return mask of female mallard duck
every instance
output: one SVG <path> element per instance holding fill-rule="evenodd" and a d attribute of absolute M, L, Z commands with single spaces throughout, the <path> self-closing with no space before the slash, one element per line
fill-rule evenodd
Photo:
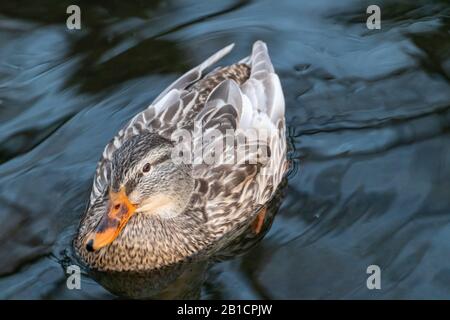
<path fill-rule="evenodd" d="M 227 46 L 178 79 L 159 95 L 149 107 L 134 117 L 113 139 L 106 147 L 98 164 L 89 203 L 74 241 L 76 252 L 83 262 L 93 270 L 104 271 L 148 271 L 205 256 L 219 255 L 231 246 L 239 247 L 239 237 L 249 228 L 256 234 L 261 230 L 267 205 L 275 194 L 287 170 L 284 107 L 284 99 L 279 79 L 274 71 L 265 43 L 258 41 L 253 46 L 252 55 L 233 65 L 216 69 L 203 76 L 204 71 L 232 50 L 233 45 Z M 253 130 L 258 133 L 265 132 L 266 138 L 232 140 L 232 144 L 220 145 L 224 154 L 231 149 L 233 154 L 242 148 L 247 151 L 244 161 L 233 161 L 219 152 L 212 163 L 198 161 L 198 155 L 193 156 L 194 161 L 188 163 L 177 161 L 174 150 L 179 146 L 174 139 L 174 132 L 194 132 L 200 125 L 203 131 L 224 133 L 222 137 L 216 136 L 201 144 L 203 156 L 232 132 Z M 257 150 L 248 147 L 252 140 L 258 144 Z M 266 146 L 267 152 L 262 152 L 261 146 Z"/>

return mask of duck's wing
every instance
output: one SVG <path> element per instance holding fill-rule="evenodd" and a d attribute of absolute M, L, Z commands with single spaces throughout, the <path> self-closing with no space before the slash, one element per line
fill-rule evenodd
<path fill-rule="evenodd" d="M 197 126 L 201 125 L 203 132 L 203 157 L 215 149 L 215 160 L 214 164 L 201 164 L 193 166 L 196 183 L 195 199 L 199 199 L 198 204 L 207 215 L 208 222 L 216 233 L 223 234 L 240 221 L 248 220 L 272 198 L 288 167 L 286 158 L 285 121 L 285 107 L 284 98 L 279 78 L 274 71 L 265 43 L 258 41 L 253 45 L 252 55 L 244 60 L 251 68 L 250 78 L 240 86 L 233 80 L 222 81 L 210 94 L 203 110 L 198 114 L 195 122 Z M 227 129 L 233 129 L 236 133 L 243 132 L 247 138 L 246 143 L 241 139 L 235 140 L 236 145 L 227 143 L 225 138 L 230 135 L 237 136 Z M 242 158 L 237 156 L 237 150 L 244 150 Z M 232 154 L 235 161 L 229 161 Z M 214 138 L 214 131 L 218 137 Z M 253 148 L 256 144 L 260 148 Z"/>
<path fill-rule="evenodd" d="M 194 105 L 198 95 L 197 91 L 188 90 L 188 87 L 195 83 L 202 78 L 204 71 L 226 55 L 232 50 L 234 44 L 231 44 L 217 52 L 196 67 L 192 69 L 176 80 L 159 95 L 148 108 L 134 116 L 118 133 L 106 146 L 98 163 L 93 183 L 90 199 L 89 208 L 97 201 L 100 201 L 105 193 L 110 177 L 110 162 L 115 151 L 120 148 L 123 143 L 131 137 L 140 133 L 144 130 L 154 130 L 164 137 L 169 138 L 174 129 L 176 129 L 176 124 L 182 122 L 182 119 L 187 116 L 188 112 Z"/>

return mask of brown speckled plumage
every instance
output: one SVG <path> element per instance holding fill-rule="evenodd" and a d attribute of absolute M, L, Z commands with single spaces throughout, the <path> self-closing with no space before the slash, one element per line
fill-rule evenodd
<path fill-rule="evenodd" d="M 259 210 L 275 197 L 287 168 L 284 115 L 284 100 L 279 80 L 273 69 L 265 44 L 259 41 L 254 44 L 252 55 L 239 63 L 215 70 L 203 77 L 202 72 L 231 50 L 231 46 L 224 48 L 200 65 L 184 75 L 167 89 L 145 110 L 134 117 L 106 147 L 98 164 L 89 204 L 74 241 L 75 250 L 81 261 L 94 270 L 140 272 L 154 270 L 189 260 L 204 259 L 205 257 L 227 255 L 247 246 L 252 242 L 244 239 L 258 239 L 257 235 L 248 235 L 251 225 Z M 268 147 L 270 153 L 264 161 L 259 160 L 255 163 L 226 163 L 177 165 L 166 159 L 171 147 L 170 136 L 178 128 L 194 129 L 196 123 L 201 123 L 205 129 L 214 128 L 224 133 L 226 129 L 255 128 L 266 128 L 275 134 L 269 138 Z M 135 213 L 115 240 L 108 245 L 95 252 L 86 251 L 85 244 L 86 236 L 94 230 L 107 209 L 108 192 L 115 182 L 127 184 L 131 196 L 141 197 L 157 192 L 170 195 L 178 206 L 174 215 Z M 145 157 L 153 158 L 158 164 L 144 183 L 136 172 Z M 248 157 L 257 157 L 251 153 Z"/>
<path fill-rule="evenodd" d="M 195 110 L 200 110 L 203 106 L 208 96 L 214 88 L 222 82 L 229 79 L 234 81 L 240 85 L 244 83 L 250 76 L 251 69 L 248 65 L 244 64 L 236 64 L 221 68 L 207 75 L 202 79 L 195 83 L 190 90 L 199 92 L 196 104 Z"/>

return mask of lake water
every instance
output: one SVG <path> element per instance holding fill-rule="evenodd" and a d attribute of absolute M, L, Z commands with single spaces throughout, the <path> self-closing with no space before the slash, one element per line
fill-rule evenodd
<path fill-rule="evenodd" d="M 267 42 L 271 56 L 284 88 L 289 139 L 294 149 L 290 155 L 296 166 L 290 174 L 285 200 L 267 236 L 246 255 L 214 265 L 206 271 L 204 281 L 198 284 L 201 298 L 268 298 L 345 299 L 368 298 L 450 298 L 450 93 L 450 7 L 447 1 L 378 1 L 381 11 L 381 30 L 368 30 L 366 25 L 368 1 L 343 0 L 287 1 L 110 1 L 80 1 L 82 27 L 80 31 L 66 29 L 66 8 L 72 1 L 44 1 L 1 1 L 0 6 L 0 298 L 94 299 L 115 297 L 86 275 L 82 279 L 82 290 L 67 290 L 64 266 L 69 256 L 71 241 L 87 201 L 96 164 L 105 144 L 132 116 L 147 106 L 170 82 L 217 50 L 232 42 L 236 43 L 235 49 L 221 64 L 231 63 L 249 54 L 253 42 L 258 39 Z M 381 290 L 369 290 L 366 286 L 368 265 L 378 265 L 381 270 Z"/>

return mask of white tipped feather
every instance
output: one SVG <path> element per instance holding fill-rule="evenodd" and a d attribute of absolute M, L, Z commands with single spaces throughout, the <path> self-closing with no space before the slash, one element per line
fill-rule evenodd
<path fill-rule="evenodd" d="M 173 89 L 177 89 L 180 90 L 184 89 L 191 84 L 199 80 L 202 76 L 203 71 L 208 68 L 214 64 L 229 53 L 234 48 L 234 43 L 229 45 L 218 51 L 196 67 L 190 70 L 171 84 L 154 100 L 152 104 L 156 104 L 160 100 L 170 91 Z"/>
<path fill-rule="evenodd" d="M 209 67 L 221 59 L 229 53 L 230 53 L 232 49 L 233 49 L 235 44 L 233 43 L 229 45 L 220 50 L 211 56 L 202 63 L 200 64 L 198 68 L 203 71 L 205 69 Z"/>
<path fill-rule="evenodd" d="M 226 80 L 221 83 L 214 89 L 212 91 L 208 97 L 206 101 L 211 101 L 219 99 L 233 106 L 237 109 L 239 115 L 242 108 L 242 94 L 240 89 L 236 82 L 232 80 Z"/>

